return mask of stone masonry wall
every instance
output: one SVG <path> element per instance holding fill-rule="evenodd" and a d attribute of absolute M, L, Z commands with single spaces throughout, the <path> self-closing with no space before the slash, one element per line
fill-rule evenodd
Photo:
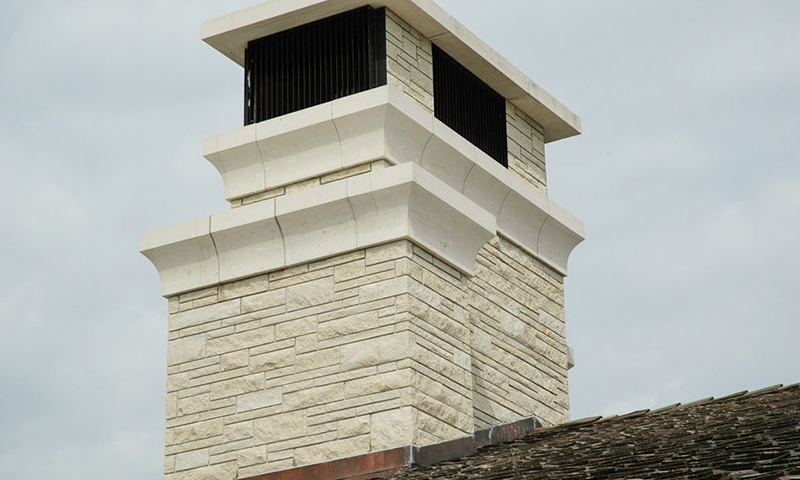
<path fill-rule="evenodd" d="M 509 162 L 509 168 L 524 178 L 543 193 L 547 195 L 547 188 L 544 135 L 543 128 L 510 102 L 506 101 L 506 108 Z"/>
<path fill-rule="evenodd" d="M 480 251 L 476 265 L 476 274 L 470 281 L 470 305 L 474 338 L 473 350 L 474 402 L 475 429 L 480 429 L 517 420 L 534 414 L 544 425 L 555 425 L 569 420 L 569 407 L 564 307 L 564 277 L 503 238 L 495 238 Z"/>
<path fill-rule="evenodd" d="M 272 189 L 243 198 L 231 201 L 231 207 L 236 208 L 248 205 L 262 201 L 309 189 L 326 184 L 345 180 L 349 178 L 370 173 L 382 168 L 392 167 L 392 164 L 385 160 L 379 160 L 370 163 L 366 163 L 358 165 L 327 174 L 323 176 L 312 178 L 288 185 Z"/>
<path fill-rule="evenodd" d="M 469 357 L 470 337 L 466 304 L 466 284 L 459 274 L 421 250 L 403 241 L 171 298 L 169 324 L 167 422 L 165 473 L 168 480 L 189 480 L 204 475 L 221 480 L 247 477 L 291 467 L 413 444 L 420 445 L 464 436 L 472 432 L 472 382 Z"/>
<path fill-rule="evenodd" d="M 563 336 L 563 290 L 541 265 L 501 239 L 483 248 L 475 277 L 469 278 L 406 240 L 171 298 L 169 324 L 167 423 L 165 472 L 167 480 L 190 480 L 204 474 L 219 480 L 243 478 L 302 465 L 413 444 L 425 445 L 468 435 L 475 429 L 534 415 L 546 424 L 558 423 L 566 417 L 566 360 Z"/>
<path fill-rule="evenodd" d="M 429 111 L 433 112 L 433 80 L 432 46 L 430 41 L 387 8 L 387 52 L 388 84 L 394 86 L 408 95 Z"/>

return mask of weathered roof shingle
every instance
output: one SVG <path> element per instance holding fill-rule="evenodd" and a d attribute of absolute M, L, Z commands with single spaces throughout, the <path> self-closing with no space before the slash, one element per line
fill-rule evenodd
<path fill-rule="evenodd" d="M 719 399 L 708 399 L 690 404 L 673 406 L 654 411 L 642 411 L 618 417 L 586 419 L 555 427 L 537 430 L 519 440 L 482 448 L 472 455 L 424 468 L 407 469 L 396 473 L 391 477 L 398 480 L 535 479 L 575 480 L 580 479 L 684 479 L 703 480 L 744 479 L 751 480 L 800 478 L 800 384 L 787 387 L 775 387 L 751 393 L 744 392 Z"/>

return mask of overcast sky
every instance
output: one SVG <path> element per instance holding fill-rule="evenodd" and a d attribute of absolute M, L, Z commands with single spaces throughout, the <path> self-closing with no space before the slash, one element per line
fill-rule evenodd
<path fill-rule="evenodd" d="M 550 197 L 586 222 L 589 237 L 572 255 L 567 293 L 568 342 L 578 353 L 570 378 L 573 417 L 617 413 L 800 380 L 800 157 L 800 2 L 724 0 L 440 0 L 440 4 L 584 119 L 584 135 L 547 146 Z M 242 115 L 241 69 L 198 39 L 201 21 L 253 4 L 253 0 L 133 1 L 111 0 L 0 0 L 0 479 L 138 480 L 162 477 L 166 351 L 166 308 L 156 271 L 137 251 L 140 232 L 226 209 L 220 176 L 201 155 L 201 138 L 239 127 Z"/>

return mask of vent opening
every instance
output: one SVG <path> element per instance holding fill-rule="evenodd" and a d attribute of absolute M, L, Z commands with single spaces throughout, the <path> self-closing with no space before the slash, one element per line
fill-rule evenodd
<path fill-rule="evenodd" d="M 386 27 L 385 10 L 364 7 L 249 42 L 245 54 L 245 125 L 253 124 L 374 88 L 386 85 Z"/>
<path fill-rule="evenodd" d="M 506 111 L 506 99 L 434 44 L 433 49 L 434 111 L 437 118 L 505 167 L 508 166 Z"/>

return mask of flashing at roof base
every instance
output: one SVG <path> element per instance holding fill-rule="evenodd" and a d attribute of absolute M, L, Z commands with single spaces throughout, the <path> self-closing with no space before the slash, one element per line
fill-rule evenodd
<path fill-rule="evenodd" d="M 541 423 L 535 418 L 528 418 L 513 423 L 501 425 L 478 431 L 471 436 L 423 447 L 409 446 L 316 464 L 299 467 L 249 478 L 244 480 L 299 480 L 304 479 L 327 480 L 352 480 L 382 478 L 390 476 L 403 469 L 415 466 L 424 467 L 459 458 L 475 453 L 479 448 L 519 439 L 531 432 L 542 427 Z"/>

